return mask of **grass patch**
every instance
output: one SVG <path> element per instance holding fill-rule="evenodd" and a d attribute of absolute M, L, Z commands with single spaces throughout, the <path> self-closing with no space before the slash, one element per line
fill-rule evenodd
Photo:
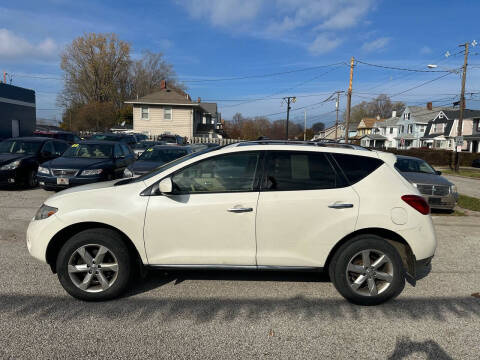
<path fill-rule="evenodd" d="M 442 169 L 442 174 L 452 175 L 456 176 L 455 175 L 470 177 L 476 178 L 480 179 L 480 170 L 464 169 L 460 169 L 458 173 L 453 170 L 449 169 L 444 169 L 443 171 Z"/>
<path fill-rule="evenodd" d="M 457 205 L 462 208 L 474 211 L 479 211 L 480 213 L 480 199 L 472 197 L 465 195 L 459 194 L 459 197 Z"/>

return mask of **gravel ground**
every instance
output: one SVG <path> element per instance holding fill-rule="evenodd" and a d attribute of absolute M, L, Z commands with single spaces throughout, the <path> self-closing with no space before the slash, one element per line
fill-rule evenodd
<path fill-rule="evenodd" d="M 473 197 L 480 198 L 480 179 L 474 179 L 468 178 L 449 175 L 442 175 L 457 186 L 459 193 Z"/>
<path fill-rule="evenodd" d="M 439 244 L 431 275 L 418 282 L 415 288 L 408 285 L 402 295 L 395 300 L 377 307 L 361 307 L 352 305 L 343 300 L 324 276 L 304 274 L 234 272 L 208 272 L 168 275 L 161 272 L 150 273 L 146 280 L 137 284 L 127 296 L 115 301 L 103 303 L 87 303 L 74 300 L 65 293 L 47 266 L 30 257 L 25 246 L 25 232 L 28 221 L 48 194 L 42 190 L 0 192 L 0 359 L 34 358 L 38 359 L 103 357 L 124 359 L 137 358 L 222 358 L 301 358 L 479 359 L 480 350 L 480 299 L 471 295 L 480 292 L 480 225 L 477 217 L 434 217 Z"/>

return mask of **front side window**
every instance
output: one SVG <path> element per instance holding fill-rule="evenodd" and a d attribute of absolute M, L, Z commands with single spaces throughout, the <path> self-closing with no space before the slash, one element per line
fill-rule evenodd
<path fill-rule="evenodd" d="M 55 153 L 55 154 L 60 156 L 61 155 L 65 152 L 65 150 L 69 147 L 67 143 L 60 142 L 56 141 L 55 143 L 54 141 Z"/>
<path fill-rule="evenodd" d="M 217 156 L 203 160 L 177 172 L 172 178 L 175 192 L 183 194 L 202 193 L 231 192 L 242 192 L 253 191 L 255 186 L 255 178 L 260 155 L 259 152 L 243 152 Z"/>
<path fill-rule="evenodd" d="M 120 144 L 120 146 L 122 150 L 124 155 L 126 156 L 130 155 L 131 150 L 130 150 L 128 146 L 124 144 Z"/>
<path fill-rule="evenodd" d="M 340 187 L 345 185 L 341 177 L 336 174 L 325 154 L 321 153 L 305 152 L 276 151 L 268 154 L 266 162 L 266 176 L 263 184 L 266 190 L 275 191 L 304 190 L 328 189 Z"/>
<path fill-rule="evenodd" d="M 42 146 L 42 142 L 38 141 L 36 142 L 32 142 L 17 140 L 10 140 L 6 141 L 0 142 L 0 153 L 21 154 L 36 154 Z"/>
<path fill-rule="evenodd" d="M 172 108 L 170 107 L 165 107 L 164 110 L 164 120 L 171 120 L 172 118 Z"/>
<path fill-rule="evenodd" d="M 41 151 L 46 153 L 48 154 L 52 154 L 52 156 L 55 152 L 55 150 L 52 142 L 50 141 L 49 141 L 45 143 Z"/>
<path fill-rule="evenodd" d="M 115 144 L 114 149 L 114 157 L 117 159 L 123 156 L 124 155 L 122 150 L 119 144 Z"/>
<path fill-rule="evenodd" d="M 149 110 L 148 106 L 142 106 L 141 109 L 141 118 L 144 120 L 148 120 L 149 118 Z"/>

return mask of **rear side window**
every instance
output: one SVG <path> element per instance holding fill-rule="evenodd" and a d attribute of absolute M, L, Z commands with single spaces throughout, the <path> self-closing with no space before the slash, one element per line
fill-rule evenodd
<path fill-rule="evenodd" d="M 351 185 L 358 182 L 367 176 L 374 171 L 383 164 L 383 161 L 377 158 L 363 156 L 344 154 L 331 154 L 345 174 Z"/>
<path fill-rule="evenodd" d="M 269 152 L 267 157 L 266 168 L 266 177 L 263 183 L 265 189 L 272 191 L 307 190 L 326 189 L 341 187 L 346 185 L 344 180 L 335 171 L 326 157 L 324 153 L 281 151 L 283 152 Z"/>

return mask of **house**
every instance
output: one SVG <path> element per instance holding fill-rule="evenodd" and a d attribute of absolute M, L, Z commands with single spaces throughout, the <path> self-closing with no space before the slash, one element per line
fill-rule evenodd
<path fill-rule="evenodd" d="M 363 137 L 364 135 L 371 134 L 375 124 L 378 121 L 380 121 L 380 117 L 376 117 L 378 118 L 362 118 L 358 124 L 357 126 L 357 130 L 356 137 L 359 138 Z"/>
<path fill-rule="evenodd" d="M 397 123 L 399 119 L 396 115 L 396 111 L 392 111 L 392 117 L 381 121 L 376 121 L 373 126 L 370 133 L 362 136 L 360 140 L 360 144 L 365 147 L 382 148 L 389 148 L 396 147 L 396 142 L 395 138 L 398 133 L 398 128 Z"/>
<path fill-rule="evenodd" d="M 133 131 L 154 136 L 166 133 L 176 134 L 190 139 L 194 137 L 219 137 L 218 130 L 221 126 L 220 113 L 217 112 L 217 103 L 202 103 L 200 98 L 196 101 L 192 101 L 188 94 L 178 89 L 168 86 L 164 79 L 161 83 L 161 88 L 157 91 L 135 100 L 126 101 L 125 103 L 133 105 Z"/>
<path fill-rule="evenodd" d="M 467 142 L 468 146 L 468 151 L 474 153 L 479 153 L 480 151 L 480 118 L 475 116 L 472 120 L 472 133 L 473 134 L 464 136 L 464 138 Z"/>
<path fill-rule="evenodd" d="M 342 124 L 337 124 L 339 125 L 334 125 L 324 129 L 317 134 L 313 137 L 313 140 L 325 139 L 332 140 L 337 140 L 344 139 L 344 125 Z"/>
<path fill-rule="evenodd" d="M 23 88 L 0 82 L 0 112 L 1 116 L 0 121 L 0 140 L 6 138 L 31 135 L 34 131 L 36 126 L 36 107 L 35 92 L 32 90 Z"/>
<path fill-rule="evenodd" d="M 439 107 L 433 107 L 431 102 L 429 102 L 426 107 L 418 106 L 407 106 L 404 111 L 398 122 L 398 134 L 395 140 L 397 140 L 398 144 L 397 148 L 406 149 L 413 148 L 417 148 L 421 146 L 421 139 L 424 135 L 429 121 L 433 120 L 436 116 L 443 108 Z"/>
<path fill-rule="evenodd" d="M 459 110 L 443 110 L 438 113 L 434 119 L 429 122 L 424 135 L 421 140 L 423 146 L 430 148 L 436 149 L 455 150 L 455 138 L 458 133 Z M 464 117 L 462 125 L 462 134 L 464 137 L 462 151 L 471 151 L 475 137 L 473 132 L 475 119 L 477 122 L 477 130 L 478 128 L 478 119 L 480 119 L 480 110 L 476 110 L 464 109 Z M 477 152 L 478 150 L 478 140 L 477 142 Z"/>
<path fill-rule="evenodd" d="M 360 140 L 357 138 L 357 134 L 359 122 L 350 122 L 348 128 L 348 139 L 352 141 Z"/>

